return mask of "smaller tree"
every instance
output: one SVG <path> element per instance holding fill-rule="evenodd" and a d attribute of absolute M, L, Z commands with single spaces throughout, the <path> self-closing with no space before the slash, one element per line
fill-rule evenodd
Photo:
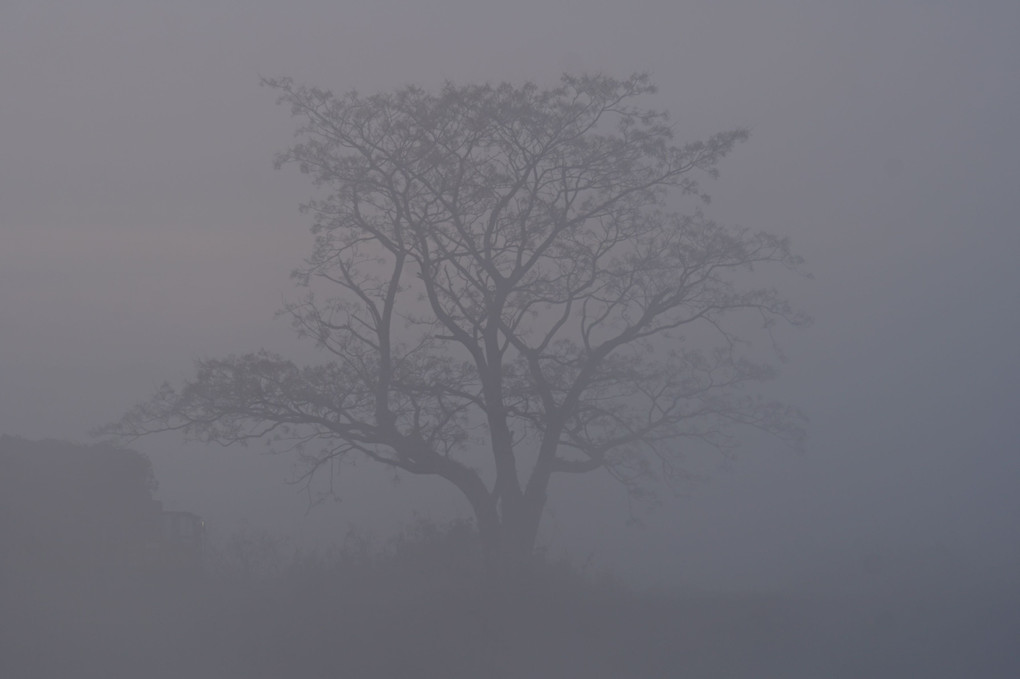
<path fill-rule="evenodd" d="M 634 104 L 653 89 L 647 78 L 566 77 L 559 86 L 447 86 L 435 93 L 412 87 L 364 98 L 354 92 L 341 96 L 283 79 L 266 81 L 300 120 L 299 143 L 278 157 L 278 165 L 294 164 L 324 191 L 303 208 L 313 216 L 314 251 L 295 277 L 311 290 L 304 301 L 286 306 L 298 332 L 313 339 L 331 360 L 305 368 L 267 351 L 198 362 L 197 375 L 180 389 L 167 385 L 104 431 L 131 436 L 176 429 L 203 440 L 228 444 L 273 437 L 302 447 L 309 474 L 338 460 L 357 455 L 407 473 L 442 477 L 467 498 L 492 563 L 519 562 L 531 554 L 553 476 L 604 471 L 636 492 L 650 476 L 678 472 L 682 453 L 693 441 L 723 450 L 733 446 L 732 427 L 745 424 L 796 443 L 803 434 L 797 411 L 747 391 L 776 372 L 744 353 L 737 318 L 751 316 L 767 327 L 779 319 L 797 325 L 807 322 L 771 287 L 753 285 L 755 267 L 771 263 L 794 270 L 801 263 L 785 238 L 717 224 L 698 211 L 674 213 L 670 194 L 702 197 L 698 176 L 716 177 L 718 162 L 748 135 L 743 129 L 720 133 L 705 141 L 676 146 L 668 116 Z"/>
<path fill-rule="evenodd" d="M 52 440 L 32 441 L 10 436 L 0 436 L 0 561 L 10 561 L 37 570 L 50 568 L 83 569 L 121 565 L 151 537 L 154 525 L 158 531 L 158 506 L 152 497 L 157 485 L 152 465 L 148 458 L 133 450 L 102 444 L 87 446 Z"/>

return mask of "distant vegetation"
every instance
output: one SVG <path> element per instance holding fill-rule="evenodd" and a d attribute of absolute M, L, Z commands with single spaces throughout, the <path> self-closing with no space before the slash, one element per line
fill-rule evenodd
<path fill-rule="evenodd" d="M 1011 666 L 1020 614 L 1016 601 L 976 602 L 969 608 L 947 608 L 938 601 L 869 603 L 798 600 L 780 597 L 638 592 L 613 578 L 537 555 L 515 581 L 494 589 L 482 569 L 481 544 L 473 523 L 459 520 L 442 526 L 423 519 L 387 540 L 353 530 L 339 546 L 302 551 L 288 549 L 284 540 L 258 529 L 249 529 L 207 545 L 204 570 L 150 569 L 108 559 L 118 541 L 133 545 L 132 518 L 151 504 L 155 481 L 145 456 L 118 448 L 5 438 L 0 439 L 4 564 L 0 589 L 0 677 L 187 677 L 227 679 L 441 677 L 445 679 L 517 677 L 791 677 L 1006 676 L 990 670 Z M 86 545 L 102 541 L 106 560 Z"/>
<path fill-rule="evenodd" d="M 154 531 L 158 533 L 158 507 L 152 497 L 157 485 L 151 462 L 144 455 L 129 449 L 103 444 L 84 446 L 54 440 L 34 441 L 3 435 L 0 439 L 0 559 L 5 569 L 40 570 L 87 570 L 129 561 L 131 550 L 141 550 Z"/>
<path fill-rule="evenodd" d="M 155 570 L 130 557 L 153 538 L 155 476 L 147 457 L 134 451 L 105 445 L 89 446 L 3 437 L 0 441 L 4 567 L 0 606 L 0 676 L 48 676 L 385 677 L 408 676 L 478 677 L 525 676 L 558 667 L 557 676 L 625 676 L 630 668 L 659 663 L 658 675 L 673 657 L 677 628 L 671 604 L 628 592 L 619 581 L 536 555 L 531 568 L 498 591 L 484 575 L 481 541 L 473 524 L 465 520 L 439 525 L 423 519 L 387 540 L 353 530 L 339 546 L 308 551 L 288 551 L 284 540 L 257 529 L 240 532 L 207 546 L 202 571 Z"/>

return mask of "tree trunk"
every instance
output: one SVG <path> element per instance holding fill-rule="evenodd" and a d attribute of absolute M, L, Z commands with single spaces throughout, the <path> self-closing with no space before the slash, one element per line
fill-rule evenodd
<path fill-rule="evenodd" d="M 531 566 L 540 522 L 546 501 L 544 487 L 539 490 L 513 494 L 509 498 L 490 491 L 474 471 L 459 465 L 449 465 L 443 469 L 442 475 L 462 492 L 473 510 L 482 547 L 485 572 L 491 583 L 505 583 L 520 579 Z"/>
<path fill-rule="evenodd" d="M 486 520 L 493 515 L 490 511 L 480 516 L 476 510 L 476 520 L 483 549 L 485 572 L 490 584 L 501 588 L 521 586 L 532 567 L 539 523 L 544 509 L 544 501 L 535 501 L 529 498 L 524 498 L 516 503 L 502 507 L 502 511 L 497 513 L 497 521 Z"/>

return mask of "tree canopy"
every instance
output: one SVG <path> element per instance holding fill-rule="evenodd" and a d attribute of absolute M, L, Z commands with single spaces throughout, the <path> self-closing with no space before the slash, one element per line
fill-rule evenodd
<path fill-rule="evenodd" d="M 646 75 L 627 78 L 565 76 L 555 88 L 526 84 L 447 86 L 432 92 L 414 86 L 370 96 L 338 94 L 285 79 L 265 80 L 299 121 L 296 144 L 276 158 L 310 176 L 320 192 L 304 206 L 315 237 L 312 254 L 294 274 L 308 296 L 285 307 L 296 329 L 326 353 L 327 361 L 304 367 L 269 351 L 199 361 L 195 376 L 178 388 L 167 384 L 105 431 L 134 436 L 171 429 L 227 445 L 265 437 L 300 446 L 308 473 L 354 455 L 406 472 L 443 477 L 468 499 L 490 554 L 530 554 L 553 476 L 607 472 L 636 492 L 650 476 L 682 472 L 681 455 L 694 442 L 725 450 L 735 445 L 734 427 L 751 426 L 796 443 L 804 434 L 798 411 L 756 395 L 751 387 L 775 375 L 773 365 L 751 360 L 742 341 L 748 318 L 768 328 L 778 320 L 800 326 L 808 320 L 771 286 L 756 284 L 760 264 L 796 269 L 802 264 L 784 237 L 713 222 L 703 212 L 702 179 L 716 176 L 718 162 L 749 134 L 737 129 L 684 145 L 674 141 L 674 124 L 666 113 L 641 107 L 640 100 L 655 91 Z M 682 196 L 694 199 L 694 209 L 677 212 Z"/>
<path fill-rule="evenodd" d="M 158 506 L 151 497 L 157 485 L 150 459 L 135 451 L 105 444 L 86 446 L 53 440 L 31 441 L 6 435 L 0 437 L 0 563 L 6 558 L 25 567 L 43 569 L 56 567 L 73 568 L 117 563 L 125 551 L 143 543 L 150 535 L 153 521 L 158 528 Z"/>

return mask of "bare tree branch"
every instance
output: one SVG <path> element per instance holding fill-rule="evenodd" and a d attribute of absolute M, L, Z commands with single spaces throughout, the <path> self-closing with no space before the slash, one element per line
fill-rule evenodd
<path fill-rule="evenodd" d="M 754 427 L 796 444 L 803 439 L 803 420 L 795 410 L 757 397 L 749 389 L 775 373 L 742 353 L 749 318 L 771 333 L 776 321 L 802 326 L 809 321 L 771 287 L 753 284 L 762 265 L 799 270 L 802 264 L 784 238 L 712 222 L 697 209 L 686 215 L 671 212 L 666 199 L 677 194 L 707 199 L 699 180 L 717 176 L 717 164 L 748 135 L 743 129 L 720 133 L 702 142 L 677 145 L 667 113 L 643 109 L 636 102 L 654 90 L 646 75 L 620 80 L 604 76 L 564 77 L 558 87 L 448 84 L 436 93 L 412 87 L 373 96 L 339 95 L 284 79 L 266 80 L 298 119 L 298 142 L 275 160 L 309 175 L 322 193 L 302 208 L 313 218 L 314 250 L 293 277 L 310 291 L 303 301 L 284 307 L 298 333 L 315 341 L 332 361 L 303 368 L 268 352 L 198 362 L 195 377 L 178 389 L 167 385 L 102 432 L 133 437 L 170 429 L 223 445 L 267 438 L 299 449 L 309 481 L 318 470 L 352 454 L 407 473 L 437 475 L 454 484 L 469 501 L 488 540 L 502 550 L 531 551 L 552 475 L 606 471 L 636 493 L 649 473 L 679 474 L 686 442 L 695 440 L 725 451 L 734 447 L 734 427 Z"/>

